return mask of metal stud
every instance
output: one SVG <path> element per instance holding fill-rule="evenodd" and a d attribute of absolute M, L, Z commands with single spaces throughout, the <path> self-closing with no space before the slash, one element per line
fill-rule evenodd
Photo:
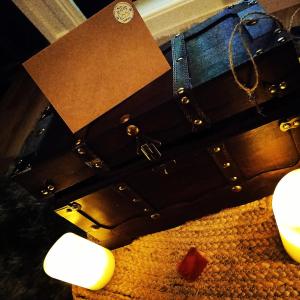
<path fill-rule="evenodd" d="M 218 147 L 214 147 L 213 150 L 214 153 L 217 153 L 221 151 L 221 148 L 217 146 Z"/>
<path fill-rule="evenodd" d="M 277 93 L 277 89 L 276 85 L 271 85 L 268 90 L 269 90 L 270 94 L 274 95 L 275 94 Z"/>
<path fill-rule="evenodd" d="M 263 52 L 263 48 L 262 50 L 261 48 L 257 50 L 255 54 L 258 56 L 263 54 L 264 50 Z"/>
<path fill-rule="evenodd" d="M 251 6 L 257 4 L 257 1 L 256 0 L 252 0 L 248 2 L 248 6 Z"/>
<path fill-rule="evenodd" d="M 300 122 L 298 121 L 294 121 L 293 124 L 294 127 L 299 127 L 300 126 Z"/>
<path fill-rule="evenodd" d="M 49 194 L 49 193 L 46 189 L 42 189 L 41 192 L 41 194 L 45 195 L 45 196 Z"/>
<path fill-rule="evenodd" d="M 96 230 L 100 228 L 100 226 L 96 224 L 92 224 L 90 227 L 94 230 Z"/>
<path fill-rule="evenodd" d="M 279 37 L 277 40 L 277 42 L 282 43 L 286 41 L 286 38 L 282 36 L 283 37 Z"/>
<path fill-rule="evenodd" d="M 94 164 L 94 167 L 97 168 L 101 168 L 102 166 L 102 164 L 98 162 Z"/>
<path fill-rule="evenodd" d="M 184 105 L 189 104 L 190 101 L 188 97 L 185 96 L 181 98 L 181 103 Z"/>
<path fill-rule="evenodd" d="M 50 191 L 54 191 L 55 189 L 56 188 L 52 185 L 50 183 L 47 187 L 48 190 Z"/>
<path fill-rule="evenodd" d="M 38 136 L 42 135 L 45 131 L 45 128 L 41 128 L 37 133 Z"/>
<path fill-rule="evenodd" d="M 290 123 L 286 123 L 282 125 L 283 129 L 286 131 L 290 129 L 291 128 L 291 124 Z"/>
<path fill-rule="evenodd" d="M 244 21 L 246 26 L 253 26 L 257 24 L 258 22 L 258 20 L 256 19 L 249 19 Z"/>
<path fill-rule="evenodd" d="M 193 124 L 198 126 L 201 125 L 202 125 L 203 121 L 199 119 L 195 119 L 193 122 Z"/>
<path fill-rule="evenodd" d="M 227 162 L 223 164 L 223 168 L 227 168 L 231 166 L 230 162 Z"/>
<path fill-rule="evenodd" d="M 156 220 L 160 218 L 160 214 L 158 213 L 153 213 L 155 214 L 151 214 L 150 218 L 151 216 L 151 219 Z"/>
<path fill-rule="evenodd" d="M 185 91 L 186 90 L 182 87 L 180 87 L 179 89 L 178 87 L 177 94 L 179 95 L 183 94 Z"/>
<path fill-rule="evenodd" d="M 73 208 L 75 210 L 80 210 L 81 209 L 81 205 L 80 204 L 76 202 L 73 202 L 68 205 Z"/>
<path fill-rule="evenodd" d="M 144 210 L 143 211 L 147 213 L 148 211 L 149 213 L 149 209 L 148 208 L 144 208 Z"/>
<path fill-rule="evenodd" d="M 177 37 L 181 36 L 180 35 L 180 33 L 178 33 L 174 36 Z"/>
<path fill-rule="evenodd" d="M 232 180 L 233 182 L 238 180 L 238 177 L 236 176 L 234 176 L 230 178 L 231 182 Z"/>
<path fill-rule="evenodd" d="M 231 190 L 233 191 L 231 192 L 236 192 L 237 193 L 242 191 L 242 186 L 238 185 L 234 186 L 233 186 Z"/>
<path fill-rule="evenodd" d="M 183 57 L 180 57 L 176 59 L 176 62 L 182 61 L 183 59 Z"/>
<path fill-rule="evenodd" d="M 280 28 L 276 28 L 273 33 L 276 35 L 277 34 L 281 34 L 282 33 L 282 29 Z"/>
<path fill-rule="evenodd" d="M 140 202 L 140 199 L 136 198 L 133 198 L 132 201 L 133 203 L 137 203 Z"/>
<path fill-rule="evenodd" d="M 86 153 L 84 149 L 82 148 L 78 148 L 77 150 L 78 154 L 83 155 Z"/>
<path fill-rule="evenodd" d="M 284 81 L 280 83 L 279 86 L 281 90 L 285 90 L 287 87 L 287 83 Z"/>
<path fill-rule="evenodd" d="M 124 191 L 126 188 L 126 186 L 124 185 L 119 185 L 118 188 L 119 191 Z"/>
<path fill-rule="evenodd" d="M 138 135 L 139 131 L 139 128 L 137 126 L 133 125 L 129 125 L 128 127 L 127 125 L 127 135 L 130 136 L 134 136 Z"/>
<path fill-rule="evenodd" d="M 82 142 L 82 140 L 80 139 L 78 139 L 75 144 L 77 146 L 81 144 Z"/>
<path fill-rule="evenodd" d="M 127 114 L 123 115 L 120 119 L 120 123 L 122 124 L 127 123 L 130 119 L 131 118 L 130 114 Z"/>

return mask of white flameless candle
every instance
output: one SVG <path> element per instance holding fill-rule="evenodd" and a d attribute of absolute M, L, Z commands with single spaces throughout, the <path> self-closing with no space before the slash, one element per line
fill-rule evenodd
<path fill-rule="evenodd" d="M 113 255 L 109 250 L 103 247 L 72 233 L 66 233 L 51 247 L 44 260 L 44 271 L 51 277 L 92 290 L 98 290 L 105 286 L 110 280 L 114 272 L 115 262 Z"/>
<path fill-rule="evenodd" d="M 300 169 L 296 169 L 286 175 L 281 179 L 276 187 L 274 192 L 272 205 L 274 214 L 281 238 L 284 247 L 287 252 L 295 261 L 300 262 Z"/>

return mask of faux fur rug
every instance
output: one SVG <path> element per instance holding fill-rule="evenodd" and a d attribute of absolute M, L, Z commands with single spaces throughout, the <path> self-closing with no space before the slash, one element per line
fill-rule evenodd
<path fill-rule="evenodd" d="M 0 234 L 0 299 L 7 300 L 63 300 L 72 299 L 71 288 L 68 284 L 52 279 L 45 274 L 42 267 L 44 258 L 47 252 L 55 241 L 63 234 L 68 231 L 78 232 L 79 231 L 54 214 L 49 207 L 50 203 L 44 202 L 39 202 L 19 186 L 7 178 L 0 176 L 0 225 L 1 229 Z"/>
<path fill-rule="evenodd" d="M 167 300 L 180 299 L 292 299 L 300 299 L 300 265 L 289 258 L 283 249 L 273 216 L 271 205 L 271 196 L 242 206 L 222 211 L 220 213 L 187 223 L 176 228 L 142 237 L 128 246 L 115 250 L 116 268 L 114 276 L 110 283 L 103 289 L 95 292 L 74 286 L 73 291 L 74 299 L 106 300 L 143 299 L 163 299 Z M 199 278 L 194 283 L 187 282 L 180 277 L 175 268 L 192 246 L 196 246 L 199 251 L 208 259 L 209 263 Z"/>

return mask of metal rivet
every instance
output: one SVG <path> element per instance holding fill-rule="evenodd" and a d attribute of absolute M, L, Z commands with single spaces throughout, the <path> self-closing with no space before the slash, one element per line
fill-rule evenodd
<path fill-rule="evenodd" d="M 155 214 L 151 214 L 150 218 L 151 216 L 151 219 L 155 220 L 160 218 L 160 214 L 158 213 L 153 213 Z"/>
<path fill-rule="evenodd" d="M 17 164 L 22 164 L 23 160 L 21 159 L 19 160 L 18 160 Z"/>
<path fill-rule="evenodd" d="M 82 148 L 78 148 L 77 150 L 78 154 L 83 155 L 86 153 L 84 149 Z"/>
<path fill-rule="evenodd" d="M 232 165 L 228 162 L 227 162 L 223 164 L 223 168 L 227 168 L 231 166 Z"/>
<path fill-rule="evenodd" d="M 256 19 L 247 19 L 249 20 L 245 20 L 244 23 L 246 26 L 252 26 L 257 24 L 258 22 L 258 20 Z"/>
<path fill-rule="evenodd" d="M 74 209 L 76 210 L 80 210 L 81 209 L 81 205 L 79 203 L 73 202 L 68 205 L 70 206 Z"/>
<path fill-rule="evenodd" d="M 275 29 L 273 33 L 276 35 L 277 34 L 281 34 L 282 33 L 282 29 L 280 28 L 276 28 L 278 29 Z"/>
<path fill-rule="evenodd" d="M 131 118 L 130 114 L 127 114 L 123 115 L 120 119 L 120 123 L 122 124 L 127 123 L 130 119 Z"/>
<path fill-rule="evenodd" d="M 47 115 L 44 113 L 43 113 L 40 118 L 40 119 L 44 119 Z"/>
<path fill-rule="evenodd" d="M 238 177 L 234 176 L 229 179 L 232 181 L 237 181 L 238 179 Z"/>
<path fill-rule="evenodd" d="M 133 125 L 129 125 L 128 127 L 127 125 L 127 135 L 131 136 L 135 136 L 138 135 L 139 131 L 139 128 L 137 126 Z"/>
<path fill-rule="evenodd" d="M 280 83 L 279 86 L 281 90 L 285 90 L 287 87 L 287 83 L 284 81 Z"/>
<path fill-rule="evenodd" d="M 294 121 L 293 124 L 293 126 L 298 127 L 300 126 L 300 122 L 298 121 Z"/>
<path fill-rule="evenodd" d="M 221 151 L 221 148 L 219 147 L 214 147 L 213 150 L 213 152 L 217 153 Z"/>
<path fill-rule="evenodd" d="M 182 61 L 183 59 L 183 57 L 180 57 L 176 59 L 176 62 Z"/>
<path fill-rule="evenodd" d="M 143 212 L 144 211 L 145 212 L 149 212 L 149 209 L 148 208 L 144 208 Z"/>
<path fill-rule="evenodd" d="M 283 129 L 285 130 L 289 130 L 291 128 L 291 124 L 290 123 L 286 123 L 282 125 Z"/>
<path fill-rule="evenodd" d="M 277 89 L 276 85 L 271 85 L 268 90 L 270 90 L 268 91 L 272 94 L 276 94 L 277 93 Z"/>
<path fill-rule="evenodd" d="M 82 141 L 81 139 L 78 139 L 75 144 L 76 145 L 78 146 L 79 145 L 83 142 Z"/>
<path fill-rule="evenodd" d="M 90 227 L 94 230 L 96 230 L 100 228 L 100 226 L 95 224 L 92 224 Z"/>
<path fill-rule="evenodd" d="M 258 56 L 259 55 L 263 54 L 264 50 L 263 52 L 263 49 L 258 49 L 255 54 Z"/>
<path fill-rule="evenodd" d="M 238 185 L 234 186 L 233 186 L 231 190 L 234 192 L 241 192 L 242 188 L 242 186 Z"/>
<path fill-rule="evenodd" d="M 188 97 L 185 96 L 181 98 L 181 103 L 185 105 L 189 103 L 190 101 Z"/>
<path fill-rule="evenodd" d="M 286 38 L 285 37 L 281 37 L 277 39 L 277 42 L 282 43 L 286 41 Z"/>
<path fill-rule="evenodd" d="M 49 184 L 47 187 L 48 190 L 50 191 L 54 191 L 55 187 L 53 185 Z"/>
<path fill-rule="evenodd" d="M 250 1 L 248 2 L 248 6 L 251 6 L 257 4 L 257 1 L 255 0 Z"/>
<path fill-rule="evenodd" d="M 101 168 L 102 166 L 102 164 L 98 162 L 94 164 L 94 167 L 97 168 Z"/>
<path fill-rule="evenodd" d="M 126 188 L 126 186 L 124 185 L 119 185 L 118 188 L 119 191 L 124 191 Z"/>
<path fill-rule="evenodd" d="M 132 201 L 132 202 L 137 203 L 141 201 L 141 200 L 137 198 L 133 198 Z"/>
<path fill-rule="evenodd" d="M 48 195 L 49 193 L 46 189 L 42 189 L 41 192 L 43 195 Z"/>
<path fill-rule="evenodd" d="M 177 37 L 181 36 L 180 35 L 180 33 L 178 33 L 174 36 Z"/>
<path fill-rule="evenodd" d="M 195 119 L 193 122 L 193 124 L 198 126 L 202 124 L 203 122 L 203 121 L 199 119 Z"/>
<path fill-rule="evenodd" d="M 177 94 L 179 95 L 183 94 L 185 91 L 186 90 L 182 87 L 180 87 L 179 89 L 178 87 Z"/>
<path fill-rule="evenodd" d="M 45 132 L 45 128 L 41 128 L 43 129 L 40 129 L 37 133 L 38 136 L 43 134 Z"/>

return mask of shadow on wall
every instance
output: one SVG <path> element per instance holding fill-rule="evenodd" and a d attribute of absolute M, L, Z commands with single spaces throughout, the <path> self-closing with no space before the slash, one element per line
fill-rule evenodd
<path fill-rule="evenodd" d="M 71 290 L 70 285 L 50 278 L 44 273 L 42 265 L 45 255 L 55 241 L 63 234 L 68 231 L 77 232 L 78 230 L 51 212 L 47 203 L 40 203 L 19 186 L 7 178 L 0 177 L 0 224 L 1 228 L 0 241 L 1 246 L 0 255 L 0 299 L 21 300 L 33 300 L 37 299 L 44 300 L 52 299 L 59 300 L 72 299 Z"/>

